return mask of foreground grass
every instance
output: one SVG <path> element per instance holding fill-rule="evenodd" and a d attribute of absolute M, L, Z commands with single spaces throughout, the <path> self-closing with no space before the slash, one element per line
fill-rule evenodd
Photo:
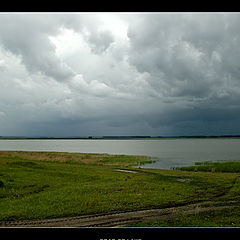
<path fill-rule="evenodd" d="M 159 221 L 154 221 L 143 223 L 133 224 L 128 227 L 132 227 L 189 227 L 240 227 L 240 207 L 237 208 L 220 210 L 215 210 L 194 214 L 188 215 L 184 212 L 180 213 L 178 217 L 170 219 Z M 222 174 L 234 174 L 240 173 L 240 161 L 220 161 L 214 162 L 208 161 L 210 162 L 198 162 L 193 166 L 180 167 L 176 168 L 177 170 L 194 172 L 198 173 L 203 172 L 208 172 L 214 175 L 224 176 Z M 234 206 L 239 206 L 240 201 L 239 197 L 240 193 L 240 186 L 239 175 L 236 176 L 234 184 L 223 194 L 219 194 L 219 197 L 216 199 L 223 204 L 228 201 L 234 201 Z"/>
<path fill-rule="evenodd" d="M 22 152 L 0 151 L 0 221 L 10 220 L 31 219 L 52 218 L 74 216 L 85 214 L 110 212 L 175 206 L 208 200 L 221 201 L 230 201 L 228 200 L 240 201 L 240 186 L 238 178 L 239 173 L 195 172 L 171 170 L 149 169 L 132 168 L 152 160 L 143 156 L 134 156 L 98 154 L 60 153 L 38 152 Z M 138 173 L 122 172 L 116 171 L 116 169 L 135 169 Z M 166 222 L 162 224 L 168 227 L 169 223 Z"/>
<path fill-rule="evenodd" d="M 229 209 L 210 211 L 199 213 L 198 214 L 186 215 L 184 212 L 180 213 L 178 217 L 166 220 L 158 221 L 154 221 L 145 223 L 133 224 L 127 227 L 183 227 L 240 227 L 240 210 L 239 208 L 235 208 L 233 209 Z"/>

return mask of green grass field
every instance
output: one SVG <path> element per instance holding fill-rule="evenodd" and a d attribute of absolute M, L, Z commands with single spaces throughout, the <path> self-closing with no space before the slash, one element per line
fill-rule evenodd
<path fill-rule="evenodd" d="M 232 200 L 240 202 L 239 172 L 222 172 L 212 171 L 206 172 L 194 171 L 147 169 L 135 167 L 152 160 L 147 157 L 119 155 L 72 153 L 38 152 L 26 152 L 0 151 L 0 221 L 13 220 L 54 218 L 60 217 L 75 216 L 86 214 L 111 212 L 176 206 L 209 200 L 226 202 Z M 218 224 L 213 214 L 211 219 L 207 220 L 199 215 L 204 223 Z M 160 223 L 148 223 L 156 226 L 173 226 L 172 222 L 165 221 Z M 118 169 L 136 170 L 136 173 L 115 171 Z M 235 224 L 239 224 L 237 209 L 233 214 L 235 218 Z M 191 219 L 192 225 L 197 224 Z"/>

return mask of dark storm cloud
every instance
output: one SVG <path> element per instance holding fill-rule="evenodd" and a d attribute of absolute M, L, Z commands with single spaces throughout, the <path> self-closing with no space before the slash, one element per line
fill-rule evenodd
<path fill-rule="evenodd" d="M 239 15 L 227 16 L 219 14 L 198 14 L 188 15 L 180 14 L 172 15 L 161 14 L 159 15 L 145 15 L 138 17 L 141 19 L 134 24 L 130 25 L 128 35 L 131 41 L 131 47 L 130 62 L 137 67 L 140 72 L 149 72 L 153 77 L 157 76 L 157 80 L 153 78 L 153 81 L 164 82 L 171 88 L 175 87 L 180 91 L 181 85 L 184 81 L 188 81 L 187 85 L 194 83 L 197 84 L 196 88 L 201 88 L 199 85 L 213 84 L 220 80 L 227 74 L 238 77 L 238 66 L 239 51 L 237 47 L 239 43 L 240 31 L 236 31 L 236 27 L 232 26 L 239 23 Z M 181 87 L 185 88 L 184 83 Z"/>
<path fill-rule="evenodd" d="M 131 43 L 130 63 L 137 67 L 138 71 L 149 73 L 148 81 L 149 85 L 157 92 L 176 104 L 179 102 L 179 106 L 176 108 L 169 104 L 169 111 L 160 111 L 159 117 L 149 117 L 149 124 L 156 126 L 160 126 L 164 124 L 172 124 L 180 122 L 189 121 L 195 122 L 200 121 L 224 121 L 240 118 L 238 112 L 239 108 L 236 99 L 240 98 L 240 49 L 237 47 L 240 43 L 240 31 L 238 27 L 240 22 L 240 14 L 163 14 L 155 15 L 141 15 L 134 23 L 130 25 L 128 33 Z M 233 124 L 232 129 L 237 128 Z"/>
<path fill-rule="evenodd" d="M 2 134 L 7 134 L 58 135 L 156 135 L 227 134 L 240 133 L 239 121 L 240 81 L 240 14 L 181 14 L 162 13 L 158 14 L 114 14 L 107 20 L 96 14 L 0 14 L 0 70 L 1 74 L 0 105 L 0 123 Z"/>

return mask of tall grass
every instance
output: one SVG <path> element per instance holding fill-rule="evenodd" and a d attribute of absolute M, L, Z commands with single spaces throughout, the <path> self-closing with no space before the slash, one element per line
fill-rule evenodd
<path fill-rule="evenodd" d="M 194 166 L 178 167 L 174 169 L 189 171 L 197 171 L 214 172 L 223 172 L 236 173 L 240 173 L 240 161 L 218 161 L 214 162 L 209 161 L 205 162 L 196 162 Z"/>

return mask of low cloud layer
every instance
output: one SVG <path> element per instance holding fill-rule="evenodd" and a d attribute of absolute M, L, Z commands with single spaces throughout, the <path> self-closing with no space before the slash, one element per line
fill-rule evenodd
<path fill-rule="evenodd" d="M 181 14 L 160 13 L 156 14 L 79 14 L 0 14 L 0 135 L 49 136 L 126 135 L 207 135 L 240 134 L 240 109 L 239 105 L 240 97 L 240 27 L 240 14 L 205 13 Z"/>

